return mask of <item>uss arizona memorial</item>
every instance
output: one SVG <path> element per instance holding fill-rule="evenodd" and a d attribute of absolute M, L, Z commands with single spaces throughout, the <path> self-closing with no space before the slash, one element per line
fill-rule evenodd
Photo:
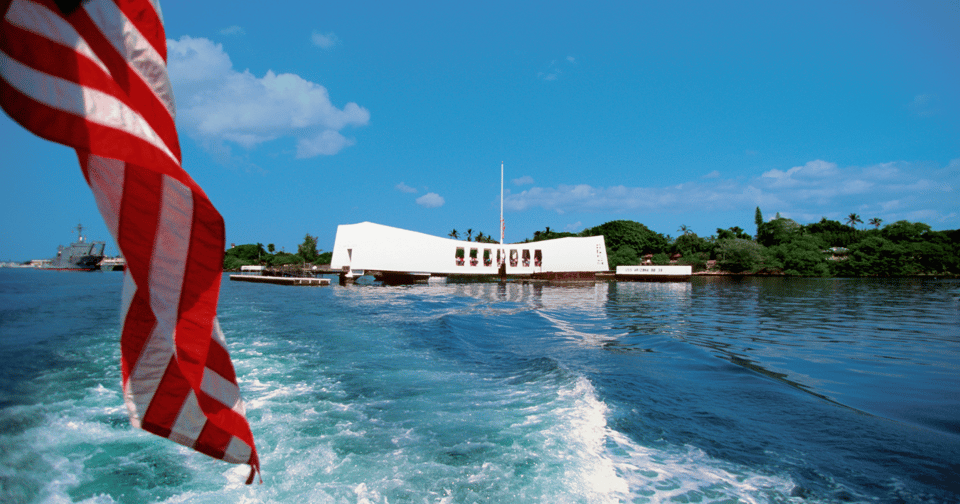
<path fill-rule="evenodd" d="M 507 276 L 556 277 L 567 277 L 586 273 L 592 278 L 595 273 L 608 271 L 607 255 L 603 236 L 581 237 L 569 237 L 528 243 L 506 244 L 471 242 L 438 237 L 426 234 L 368 222 L 355 224 L 338 225 L 330 268 L 343 271 L 349 276 L 369 270 L 390 274 L 457 276 L 493 276 L 501 273 L 501 263 Z"/>

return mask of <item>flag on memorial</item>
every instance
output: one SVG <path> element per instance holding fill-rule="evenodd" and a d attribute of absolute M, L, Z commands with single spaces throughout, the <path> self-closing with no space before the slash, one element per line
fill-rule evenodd
<path fill-rule="evenodd" d="M 0 0 L 0 105 L 14 120 L 40 137 L 75 148 L 83 174 L 94 195 L 101 214 L 127 262 L 123 298 L 121 343 L 123 392 L 132 425 L 225 461 L 251 465 L 249 484 L 259 469 L 258 457 L 234 371 L 216 316 L 225 240 L 223 219 L 202 190 L 182 167 L 179 144 L 174 122 L 175 106 L 166 68 L 166 40 L 158 0 Z"/>

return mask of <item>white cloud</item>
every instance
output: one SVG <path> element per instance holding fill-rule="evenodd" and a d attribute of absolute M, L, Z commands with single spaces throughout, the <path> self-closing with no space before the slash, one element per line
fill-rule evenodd
<path fill-rule="evenodd" d="M 311 40 L 313 44 L 324 49 L 329 49 L 338 44 L 340 39 L 333 33 L 327 33 L 325 34 L 315 30 L 311 33 Z"/>
<path fill-rule="evenodd" d="M 574 56 L 569 56 L 566 58 L 568 62 L 572 63 L 576 63 L 576 60 Z"/>
<path fill-rule="evenodd" d="M 223 29 L 218 32 L 222 35 L 245 35 L 245 30 L 241 27 L 237 25 L 233 25 Z"/>
<path fill-rule="evenodd" d="M 335 154 L 345 147 L 354 144 L 354 141 L 346 138 L 337 131 L 330 130 L 326 130 L 311 138 L 302 138 L 298 140 L 296 158 L 307 158 L 314 157 L 318 155 L 331 155 Z"/>
<path fill-rule="evenodd" d="M 262 77 L 257 77 L 248 71 L 239 72 L 233 69 L 231 61 L 220 45 L 207 39 L 184 36 L 179 40 L 168 40 L 168 69 L 178 103 L 178 124 L 204 144 L 210 146 L 231 142 L 249 149 L 278 138 L 291 137 L 297 140 L 297 158 L 334 154 L 354 143 L 339 132 L 346 127 L 367 125 L 370 111 L 351 102 L 339 109 L 332 104 L 326 88 L 294 74 L 268 72 Z"/>
<path fill-rule="evenodd" d="M 426 208 L 434 208 L 442 206 L 445 202 L 444 198 L 435 193 L 430 192 L 416 199 L 417 204 Z"/>
<path fill-rule="evenodd" d="M 526 175 L 519 178 L 513 179 L 512 182 L 515 185 L 529 185 L 534 183 L 534 179 L 528 175 Z"/>
<path fill-rule="evenodd" d="M 707 179 L 719 178 L 720 176 L 720 172 L 716 170 L 714 170 L 709 173 L 703 176 L 702 178 Z"/>
<path fill-rule="evenodd" d="M 588 184 L 535 187 L 505 197 L 505 209 L 516 212 L 539 208 L 565 214 L 576 212 L 681 214 L 691 212 L 713 212 L 749 209 L 759 206 L 767 213 L 778 212 L 804 219 L 818 220 L 822 216 L 839 219 L 853 211 L 890 222 L 924 216 L 931 222 L 954 218 L 956 201 L 950 197 L 960 182 L 960 161 L 952 160 L 944 169 L 922 163 L 892 162 L 863 167 L 841 167 L 834 163 L 815 159 L 803 165 L 783 170 L 773 169 L 747 180 L 724 179 L 719 174 L 668 187 L 634 187 L 620 186 L 596 187 Z"/>
<path fill-rule="evenodd" d="M 804 185 L 814 181 L 821 180 L 826 177 L 835 176 L 837 172 L 837 164 L 831 163 L 820 160 L 809 161 L 805 166 L 792 167 L 785 172 L 777 169 L 773 169 L 762 174 L 762 177 L 766 179 L 772 179 L 774 184 L 781 187 L 794 187 Z"/>
<path fill-rule="evenodd" d="M 415 188 L 408 186 L 403 182 L 400 182 L 394 187 L 398 190 L 405 193 L 414 193 L 419 192 Z"/>

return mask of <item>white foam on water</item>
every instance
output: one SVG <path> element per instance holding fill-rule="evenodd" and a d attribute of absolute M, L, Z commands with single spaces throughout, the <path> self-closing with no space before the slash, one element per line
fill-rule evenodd
<path fill-rule="evenodd" d="M 262 463 L 264 485 L 244 486 L 248 467 L 226 464 L 128 426 L 118 386 L 91 385 L 67 403 L 46 403 L 2 413 L 41 419 L 35 424 L 0 442 L 25 446 L 13 454 L 0 454 L 2 476 L 42 478 L 39 502 L 77 502 L 106 503 L 137 500 L 112 490 L 97 490 L 123 478 L 153 477 L 149 482 L 123 481 L 143 501 L 174 503 L 302 503 L 495 502 L 512 503 L 727 502 L 793 502 L 789 477 L 759 474 L 756 470 L 712 458 L 694 446 L 642 445 L 608 426 L 609 410 L 587 378 L 563 369 L 552 360 L 520 361 L 515 372 L 471 367 L 435 356 L 431 348 L 403 346 L 399 330 L 376 323 L 360 327 L 346 320 L 334 330 L 296 337 L 287 332 L 276 337 L 263 323 L 255 324 L 258 337 L 236 331 L 240 343 L 231 345 Z M 320 354 L 325 348 L 310 339 L 341 338 L 343 345 L 364 347 L 344 363 L 332 364 Z M 561 336 L 594 344 L 593 330 L 550 316 Z M 367 291 L 370 305 L 413 303 L 404 290 Z M 532 288 L 510 287 L 504 296 L 522 299 L 527 305 L 538 300 Z M 488 302 L 467 310 L 484 316 Z M 111 471 L 114 466 L 132 471 Z"/>

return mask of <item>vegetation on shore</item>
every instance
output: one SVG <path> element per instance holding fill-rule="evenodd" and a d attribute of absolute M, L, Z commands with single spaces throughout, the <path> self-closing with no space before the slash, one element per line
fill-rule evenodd
<path fill-rule="evenodd" d="M 960 230 L 935 231 L 927 224 L 902 220 L 886 225 L 877 217 L 868 220 L 869 229 L 858 229 L 864 222 L 858 214 L 851 213 L 843 223 L 823 218 L 818 222 L 803 225 L 779 215 L 766 222 L 758 206 L 755 213 L 756 236 L 739 227 L 718 228 L 712 236 L 701 237 L 685 225 L 681 225 L 676 238 L 652 231 L 643 224 L 629 220 L 615 220 L 575 233 L 553 231 L 548 227 L 536 233 L 524 243 L 567 237 L 604 235 L 609 267 L 649 263 L 657 265 L 676 264 L 691 265 L 695 272 L 712 271 L 739 274 L 848 277 L 873 276 L 960 275 Z M 273 244 L 249 244 L 235 246 L 225 252 L 224 270 L 237 270 L 244 265 L 281 266 L 287 264 L 330 264 L 332 253 L 318 251 L 316 237 L 307 234 L 295 253 L 277 252 Z M 496 243 L 492 236 L 469 229 L 462 235 L 454 229 L 448 237 L 484 243 Z"/>
<path fill-rule="evenodd" d="M 549 227 L 535 233 L 533 241 L 571 236 L 605 236 L 609 268 L 648 262 L 657 265 L 674 263 L 692 266 L 695 272 L 710 270 L 736 274 L 857 277 L 872 276 L 960 275 L 960 230 L 934 231 L 928 224 L 899 221 L 883 226 L 879 217 L 868 220 L 873 229 L 858 229 L 855 225 L 864 223 L 858 214 L 851 213 L 844 223 L 823 218 L 818 222 L 803 225 L 779 215 L 766 222 L 758 207 L 755 216 L 757 235 L 751 236 L 738 226 L 716 230 L 716 234 L 702 238 L 684 225 L 680 226 L 680 235 L 675 238 L 652 231 L 643 224 L 628 220 L 611 221 L 576 234 L 551 232 Z"/>
<path fill-rule="evenodd" d="M 303 243 L 299 245 L 297 253 L 289 253 L 282 251 L 276 252 L 274 244 L 268 244 L 265 250 L 262 243 L 238 245 L 232 247 L 225 252 L 223 269 L 228 270 L 239 270 L 241 266 L 250 265 L 262 265 L 276 267 L 291 264 L 330 264 L 332 253 L 328 252 L 321 253 L 317 246 L 317 237 L 306 234 Z"/>

